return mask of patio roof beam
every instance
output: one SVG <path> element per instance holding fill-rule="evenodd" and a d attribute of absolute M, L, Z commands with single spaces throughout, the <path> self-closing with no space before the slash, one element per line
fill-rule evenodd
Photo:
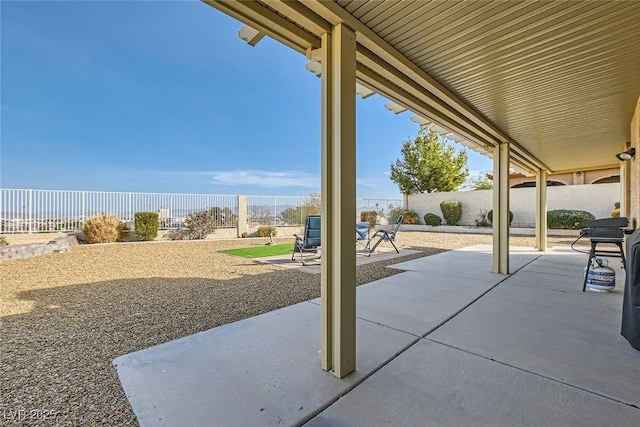
<path fill-rule="evenodd" d="M 314 35 L 260 3 L 256 1 L 235 1 L 201 0 L 205 3 L 267 35 L 299 52 L 304 54 L 308 47 L 319 48 L 321 43 L 319 36 Z"/>
<path fill-rule="evenodd" d="M 300 2 L 334 25 L 341 22 L 345 23 L 355 30 L 358 43 L 368 49 L 400 72 L 404 76 L 403 80 L 411 80 L 418 84 L 441 100 L 446 105 L 451 107 L 466 117 L 478 127 L 491 134 L 493 138 L 501 142 L 509 142 L 511 147 L 519 150 L 521 155 L 527 158 L 539 168 L 550 171 L 548 167 L 521 147 L 507 135 L 461 100 L 454 94 L 434 79 L 390 45 L 374 32 L 338 4 L 332 1 L 320 2 L 313 0 L 300 0 Z"/>
<path fill-rule="evenodd" d="M 446 116 L 419 97 L 405 90 L 376 74 L 377 73 L 359 63 L 357 68 L 358 72 L 358 80 L 370 87 L 376 87 L 376 91 L 387 98 L 395 102 L 403 104 L 409 109 L 415 113 L 436 122 L 477 145 L 487 151 L 491 151 L 495 146 L 495 142 L 489 142 L 485 140 L 472 129 L 467 128 L 465 124 L 460 124 L 450 117 Z M 515 165 L 529 171 L 537 170 L 536 166 L 517 153 L 512 153 L 511 162 Z"/>
<path fill-rule="evenodd" d="M 431 110 L 441 118 L 446 116 L 460 123 L 467 123 L 467 127 L 471 128 L 484 142 L 494 146 L 501 141 L 491 134 L 478 127 L 467 119 L 463 114 L 447 105 L 440 99 L 415 81 L 406 78 L 402 72 L 367 49 L 360 46 L 357 56 L 358 62 L 375 71 L 379 75 L 390 81 L 395 85 L 404 89 L 408 93 L 412 93 L 419 94 L 421 98 L 428 100 Z"/>
<path fill-rule="evenodd" d="M 294 21 L 314 34 L 319 34 L 330 33 L 334 27 L 330 23 L 314 12 L 297 1 L 270 1 L 267 5 L 271 8 Z"/>
<path fill-rule="evenodd" d="M 257 1 L 235 2 L 223 2 L 215 0 L 202 0 L 206 3 L 239 20 L 265 34 L 302 53 L 306 53 L 309 48 L 317 50 L 320 46 L 320 37 L 318 32 L 326 32 L 333 24 L 347 21 L 352 22 L 357 28 L 356 36 L 358 41 L 362 41 L 357 47 L 357 60 L 383 76 L 369 76 L 370 88 L 378 90 L 381 85 L 388 86 L 382 78 L 393 81 L 395 86 L 403 85 L 406 93 L 418 92 L 430 102 L 421 109 L 423 114 L 456 132 L 482 147 L 494 148 L 499 142 L 508 140 L 507 136 L 482 124 L 485 120 L 467 107 L 445 88 L 405 58 L 370 30 L 333 2 L 322 2 L 322 5 L 306 1 L 290 2 L 272 1 L 267 4 Z M 513 160 L 518 166 L 530 171 L 541 169 L 550 170 L 525 150 L 512 142 Z M 387 96 L 401 104 L 408 104 L 403 98 L 386 89 Z M 370 36 L 382 46 L 372 46 Z M 384 58 L 372 51 L 369 47 L 381 52 Z M 336 15 L 332 13 L 339 10 L 343 11 Z M 333 19 L 326 19 L 328 14 Z M 325 6 L 330 9 L 331 13 L 326 10 Z"/>
<path fill-rule="evenodd" d="M 367 85 L 376 87 L 376 91 L 394 102 L 401 104 L 405 106 L 416 114 L 423 115 L 439 123 L 460 135 L 481 145 L 493 147 L 494 143 L 487 141 L 473 130 L 443 114 L 439 111 L 435 109 L 423 99 L 379 76 L 376 72 L 358 63 L 358 79 Z"/>

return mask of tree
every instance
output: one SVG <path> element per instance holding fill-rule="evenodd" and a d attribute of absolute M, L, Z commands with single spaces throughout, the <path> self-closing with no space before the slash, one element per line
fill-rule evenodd
<path fill-rule="evenodd" d="M 294 208 L 287 208 L 280 213 L 280 217 L 285 224 L 301 224 L 301 220 L 302 216 L 301 212 L 301 208 L 299 206 Z"/>
<path fill-rule="evenodd" d="M 319 193 L 310 193 L 305 199 L 302 203 L 302 210 L 305 215 L 314 214 L 320 214 L 321 208 L 321 197 Z"/>
<path fill-rule="evenodd" d="M 248 208 L 248 220 L 251 222 L 256 222 L 260 224 L 266 224 L 266 225 L 270 224 L 271 215 L 271 211 L 268 206 L 253 205 Z"/>
<path fill-rule="evenodd" d="M 303 223 L 307 215 L 320 213 L 320 194 L 316 193 L 311 193 L 302 201 L 301 205 L 294 208 L 287 208 L 280 213 L 280 216 L 285 223 L 290 224 L 299 224 Z"/>
<path fill-rule="evenodd" d="M 493 190 L 493 185 L 492 181 L 487 178 L 486 174 L 480 173 L 478 176 L 471 178 L 470 183 L 471 190 Z"/>
<path fill-rule="evenodd" d="M 456 154 L 455 148 L 447 143 L 439 134 L 432 130 L 430 126 L 421 126 L 414 141 L 405 141 L 401 151 L 403 158 L 391 165 L 391 180 L 396 183 L 403 194 L 407 194 L 437 191 L 441 192 L 457 190 L 466 180 L 469 174 L 467 166 L 467 153 L 465 148 Z"/>
<path fill-rule="evenodd" d="M 217 207 L 213 207 L 210 211 L 210 215 L 213 221 L 217 226 L 222 227 L 227 226 L 231 227 L 237 225 L 237 216 L 232 210 L 227 207 L 221 208 Z"/>

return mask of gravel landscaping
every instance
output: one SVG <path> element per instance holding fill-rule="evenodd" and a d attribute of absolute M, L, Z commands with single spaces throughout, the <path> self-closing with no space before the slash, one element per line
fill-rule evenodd
<path fill-rule="evenodd" d="M 0 385 L 2 396 L 0 415 L 3 425 L 61 425 L 78 426 L 107 425 L 111 426 L 138 425 L 111 363 L 115 357 L 191 334 L 317 297 L 320 293 L 320 276 L 216 252 L 220 250 L 264 244 L 268 239 L 238 239 L 221 241 L 126 243 L 75 246 L 68 252 L 0 263 L 0 300 L 1 344 Z M 385 266 L 411 259 L 474 244 L 492 244 L 492 235 L 400 232 L 397 239 L 400 248 L 420 249 L 422 253 L 357 267 L 357 280 L 360 285 L 400 272 Z M 511 237 L 511 245 L 534 246 L 533 237 Z M 549 238 L 549 245 L 569 245 L 573 238 Z M 276 243 L 294 243 L 292 238 L 275 238 Z"/>

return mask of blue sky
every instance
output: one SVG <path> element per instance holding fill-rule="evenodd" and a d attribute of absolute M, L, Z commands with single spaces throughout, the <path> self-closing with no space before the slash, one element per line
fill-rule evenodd
<path fill-rule="evenodd" d="M 200 2 L 31 2 L 1 2 L 1 76 L 0 187 L 18 188 L 268 195 L 306 195 L 320 190 L 320 79 L 305 69 L 306 57 L 266 37 L 253 48 L 236 35 L 243 24 Z M 419 126 L 410 120 L 411 112 L 396 115 L 384 108 L 387 99 L 377 95 L 357 101 L 357 164 L 358 198 L 400 198 L 397 186 L 389 180 L 390 164 L 399 158 L 402 142 L 415 136 Z M 491 168 L 491 160 L 469 151 L 471 176 Z"/>

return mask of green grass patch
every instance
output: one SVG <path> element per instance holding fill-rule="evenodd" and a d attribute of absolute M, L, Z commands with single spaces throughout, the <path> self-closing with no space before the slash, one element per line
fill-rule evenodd
<path fill-rule="evenodd" d="M 292 254 L 294 245 L 291 243 L 286 244 L 270 245 L 259 246 L 255 246 L 247 248 L 232 249 L 219 251 L 227 254 L 239 256 L 247 258 L 256 258 L 290 254 Z"/>

